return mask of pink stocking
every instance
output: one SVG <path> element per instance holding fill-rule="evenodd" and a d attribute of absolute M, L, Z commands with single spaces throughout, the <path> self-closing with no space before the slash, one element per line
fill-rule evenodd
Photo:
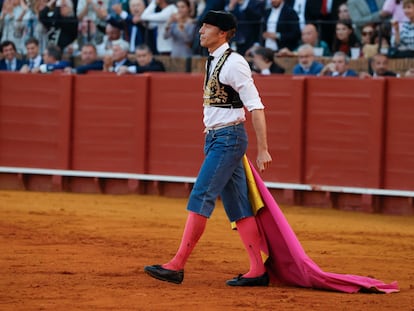
<path fill-rule="evenodd" d="M 258 229 L 255 218 L 253 216 L 251 217 L 244 218 L 236 222 L 238 232 L 243 243 L 246 249 L 249 256 L 250 264 L 250 268 L 249 272 L 243 275 L 243 277 L 251 278 L 260 276 L 264 274 L 266 270 L 261 256 L 260 243 L 261 238 Z"/>
<path fill-rule="evenodd" d="M 198 241 L 203 233 L 206 226 L 207 218 L 203 216 L 193 212 L 189 212 L 189 213 L 184 231 L 180 246 L 176 254 L 172 260 L 161 266 L 164 268 L 172 270 L 179 270 L 183 269 L 187 260 Z"/>

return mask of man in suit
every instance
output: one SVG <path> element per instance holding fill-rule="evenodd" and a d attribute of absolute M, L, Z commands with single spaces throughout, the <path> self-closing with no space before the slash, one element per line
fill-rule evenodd
<path fill-rule="evenodd" d="M 166 72 L 165 68 L 162 62 L 154 58 L 151 50 L 149 46 L 145 44 L 140 44 L 136 49 L 135 53 L 136 59 L 136 63 L 130 66 L 122 66 L 119 71 L 119 74 L 137 74 L 147 72 Z"/>
<path fill-rule="evenodd" d="M 62 70 L 70 65 L 69 61 L 62 60 L 62 51 L 59 46 L 52 44 L 51 44 L 44 50 L 43 55 L 43 64 L 42 64 L 37 68 L 33 68 L 31 72 L 36 73 L 48 73 L 52 72 L 56 70 Z"/>
<path fill-rule="evenodd" d="M 25 43 L 26 49 L 26 58 L 24 62 L 24 64 L 20 70 L 20 72 L 25 73 L 31 72 L 34 68 L 38 68 L 42 63 L 43 65 L 43 59 L 41 54 L 40 53 L 39 40 L 33 37 L 28 39 L 27 39 Z"/>
<path fill-rule="evenodd" d="M 251 0 L 247 1 L 241 0 L 229 0 L 226 10 L 233 14 L 237 18 L 238 25 L 234 40 L 236 44 L 238 54 L 244 55 L 247 50 L 252 47 L 254 43 L 259 41 L 260 30 L 262 17 L 264 13 L 265 7 L 265 0 Z"/>
<path fill-rule="evenodd" d="M 96 46 L 91 43 L 87 43 L 85 44 L 84 44 L 81 50 L 81 65 L 75 68 L 67 67 L 63 70 L 67 73 L 85 74 L 86 73 L 90 71 L 102 71 L 103 69 L 103 61 L 98 59 Z"/>
<path fill-rule="evenodd" d="M 349 14 L 352 20 L 352 22 L 356 24 L 356 34 L 360 37 L 361 28 L 364 24 L 371 23 L 379 22 L 383 19 L 380 14 L 385 0 L 348 0 L 348 6 Z"/>
<path fill-rule="evenodd" d="M 309 44 L 302 44 L 298 49 L 298 63 L 293 69 L 293 75 L 318 75 L 323 68 L 323 64 L 316 61 L 315 60 L 313 46 Z"/>
<path fill-rule="evenodd" d="M 124 66 L 128 67 L 134 64 L 128 59 L 129 43 L 126 41 L 121 39 L 116 41 L 112 42 L 112 56 L 104 56 L 104 64 L 103 71 L 108 72 L 114 72 L 120 74 L 120 68 Z"/>
<path fill-rule="evenodd" d="M 271 0 L 271 8 L 266 10 L 265 21 L 263 26 L 265 31 L 261 34 L 265 41 L 264 46 L 273 50 L 276 51 L 286 47 L 293 51 L 298 46 L 301 35 L 299 24 L 299 19 L 297 13 L 289 6 L 284 3 L 284 0 Z"/>
<path fill-rule="evenodd" d="M 358 77 L 358 74 L 353 70 L 349 68 L 349 64 L 350 60 L 348 55 L 343 52 L 340 51 L 335 53 L 332 59 L 332 62 L 326 65 L 322 70 L 320 74 L 321 76 L 344 77 Z"/>
<path fill-rule="evenodd" d="M 0 71 L 20 71 L 20 70 L 23 65 L 24 64 L 22 60 L 16 58 L 17 53 L 15 44 L 11 41 L 6 40 L 2 43 L 0 47 L 3 58 L 0 62 Z"/>

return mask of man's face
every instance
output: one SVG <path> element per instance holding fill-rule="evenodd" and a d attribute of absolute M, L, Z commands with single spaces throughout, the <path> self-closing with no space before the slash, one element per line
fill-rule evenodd
<path fill-rule="evenodd" d="M 335 71 L 336 71 L 340 74 L 346 73 L 348 66 L 346 63 L 345 57 L 341 56 L 334 56 L 332 60 L 335 66 Z"/>
<path fill-rule="evenodd" d="M 388 70 L 388 61 L 386 57 L 382 55 L 378 55 L 374 57 L 371 65 L 373 70 L 376 74 L 381 76 L 382 75 Z"/>
<path fill-rule="evenodd" d="M 3 57 L 8 60 L 13 60 L 15 58 L 16 54 L 16 52 L 12 45 L 10 44 L 11 45 L 4 46 L 3 49 Z"/>
<path fill-rule="evenodd" d="M 310 68 L 314 59 L 313 51 L 310 49 L 305 49 L 298 52 L 298 60 L 302 67 L 306 68 Z"/>
<path fill-rule="evenodd" d="M 49 56 L 48 52 L 46 49 L 43 53 L 43 62 L 46 64 L 51 64 L 55 63 L 55 61 L 53 57 Z"/>
<path fill-rule="evenodd" d="M 93 47 L 89 46 L 83 46 L 81 52 L 81 59 L 82 63 L 86 65 L 89 64 L 93 63 L 97 58 L 97 55 Z"/>
<path fill-rule="evenodd" d="M 121 61 L 122 60 L 127 56 L 127 52 L 122 49 L 119 45 L 116 45 L 112 46 L 112 59 L 117 62 Z"/>
<path fill-rule="evenodd" d="M 149 51 L 145 50 L 141 50 L 137 49 L 135 53 L 137 62 L 139 66 L 147 66 L 152 60 L 152 55 Z"/>
<path fill-rule="evenodd" d="M 118 40 L 120 37 L 120 30 L 116 28 L 109 25 L 108 25 L 106 29 L 106 35 L 107 35 L 109 40 L 112 41 Z"/>
<path fill-rule="evenodd" d="M 271 0 L 271 3 L 272 7 L 277 8 L 282 4 L 283 0 Z"/>
<path fill-rule="evenodd" d="M 130 10 L 131 14 L 135 16 L 135 15 L 139 15 L 144 11 L 145 7 L 145 5 L 143 1 L 141 0 L 130 0 L 129 5 Z"/>
<path fill-rule="evenodd" d="M 28 58 L 35 58 L 39 53 L 39 46 L 34 43 L 30 43 L 26 45 L 27 54 Z"/>
<path fill-rule="evenodd" d="M 224 34 L 225 36 L 225 33 L 223 32 L 217 27 L 213 25 L 204 23 L 200 29 L 199 34 L 200 32 L 200 45 L 203 47 L 210 48 L 219 45 L 219 36 Z"/>
<path fill-rule="evenodd" d="M 313 46 L 317 43 L 318 34 L 314 26 L 310 25 L 308 25 L 304 27 L 302 31 L 302 42 L 305 44 L 309 44 Z"/>

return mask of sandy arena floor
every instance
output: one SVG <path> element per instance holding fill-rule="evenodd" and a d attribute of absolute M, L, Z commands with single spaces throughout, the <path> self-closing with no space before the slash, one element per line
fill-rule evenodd
<path fill-rule="evenodd" d="M 174 254 L 178 246 L 186 216 L 185 205 L 186 199 L 131 195 L 114 196 L 108 195 L 0 191 L 0 310 L 215 310 L 315 310 L 414 311 L 414 217 L 374 215 L 315 208 L 283 207 L 285 214 L 309 256 L 325 271 L 373 276 L 387 282 L 398 280 L 402 292 L 391 294 L 348 294 L 282 286 L 271 286 L 267 288 L 227 288 L 224 281 L 248 269 L 248 259 L 236 232 L 231 231 L 220 203 L 208 223 L 206 231 L 187 264 L 184 284 L 178 285 L 157 281 L 144 274 L 143 265 L 166 262 Z"/>

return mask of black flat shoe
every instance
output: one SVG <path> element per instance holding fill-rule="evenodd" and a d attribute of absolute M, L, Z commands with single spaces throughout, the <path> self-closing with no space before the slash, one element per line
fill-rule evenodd
<path fill-rule="evenodd" d="M 230 286 L 268 286 L 269 282 L 269 278 L 267 272 L 264 273 L 264 274 L 258 277 L 250 278 L 243 277 L 241 274 L 233 279 L 229 280 L 226 281 L 226 284 Z"/>
<path fill-rule="evenodd" d="M 145 272 L 152 277 L 160 280 L 178 284 L 182 283 L 182 282 L 184 278 L 184 270 L 178 270 L 180 271 L 166 269 L 164 268 L 160 265 L 153 265 L 149 266 L 145 266 L 144 269 Z"/>

